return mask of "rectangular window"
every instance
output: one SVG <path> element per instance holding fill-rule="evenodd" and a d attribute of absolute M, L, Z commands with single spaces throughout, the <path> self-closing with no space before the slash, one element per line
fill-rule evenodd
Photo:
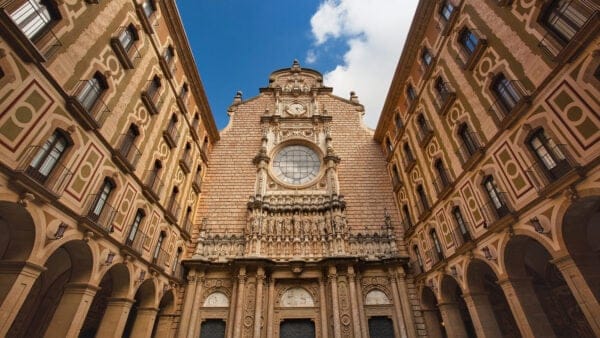
<path fill-rule="evenodd" d="M 573 37 L 581 28 L 587 20 L 586 12 L 590 10 L 580 1 L 566 0 L 553 0 L 547 10 L 544 20 L 545 25 L 560 37 L 563 42 L 569 42 Z"/>
<path fill-rule="evenodd" d="M 48 9 L 45 4 L 43 4 L 41 0 L 30 0 L 24 2 L 20 7 L 11 14 L 11 18 L 28 39 L 32 39 L 32 40 L 39 36 L 52 21 L 52 17 Z"/>
<path fill-rule="evenodd" d="M 470 30 L 465 28 L 461 32 L 460 36 L 459 37 L 459 41 L 464 48 L 468 53 L 470 55 L 474 53 L 478 45 L 479 41 L 478 37 Z"/>

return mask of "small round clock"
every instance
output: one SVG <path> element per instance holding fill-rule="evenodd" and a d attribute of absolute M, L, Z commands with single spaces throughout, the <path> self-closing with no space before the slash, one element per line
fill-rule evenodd
<path fill-rule="evenodd" d="M 275 176 L 282 182 L 295 185 L 301 185 L 312 181 L 318 176 L 321 165 L 321 162 L 317 153 L 309 147 L 301 145 L 290 145 L 280 150 L 274 157 L 272 168 Z"/>

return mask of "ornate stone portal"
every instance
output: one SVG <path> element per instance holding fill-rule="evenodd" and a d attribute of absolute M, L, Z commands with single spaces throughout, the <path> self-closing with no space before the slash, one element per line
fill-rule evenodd
<path fill-rule="evenodd" d="M 237 96 L 230 110 L 232 118 L 228 133 L 240 131 L 239 135 L 257 135 L 257 142 L 247 141 L 242 145 L 225 133 L 213 149 L 214 159 L 224 158 L 217 153 L 229 151 L 227 141 L 242 153 L 250 154 L 251 143 L 255 148 L 252 156 L 231 155 L 228 160 L 236 163 L 231 177 L 252 185 L 252 194 L 244 199 L 222 190 L 230 181 L 216 181 L 213 194 L 209 177 L 202 189 L 209 206 L 199 216 L 200 222 L 193 259 L 184 263 L 197 278 L 190 282 L 184 303 L 182 326 L 187 326 L 182 337 L 196 337 L 204 325 L 214 325 L 214 318 L 226 321 L 226 337 L 279 337 L 281 330 L 305 326 L 314 327 L 316 337 L 368 337 L 369 319 L 373 316 L 390 318 L 397 336 L 414 336 L 414 328 L 405 326 L 405 318 L 412 318 L 404 275 L 403 243 L 398 240 L 398 216 L 387 212 L 395 209 L 389 187 L 376 181 L 367 169 L 373 167 L 385 174 L 385 162 L 380 150 L 360 123 L 362 108 L 355 96 L 348 100 L 333 96 L 331 88 L 323 86 L 321 73 L 303 68 L 295 61 L 291 68 L 279 70 L 272 74 L 267 88 L 262 88 L 259 97 L 244 102 Z M 231 165 L 217 163 L 208 168 L 216 167 L 214 175 L 226 175 Z M 236 200 L 226 208 L 213 200 Z M 221 216 L 229 211 L 231 219 Z M 362 183 L 354 186 L 353 179 Z M 344 173 L 348 179 L 339 178 Z M 230 227 L 228 223 L 241 225 Z"/>

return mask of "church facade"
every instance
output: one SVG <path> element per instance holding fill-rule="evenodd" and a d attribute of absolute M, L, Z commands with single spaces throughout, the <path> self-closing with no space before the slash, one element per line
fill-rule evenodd
<path fill-rule="evenodd" d="M 385 158 L 371 131 L 362 124 L 363 107 L 354 93 L 346 100 L 332 95 L 332 88 L 324 86 L 321 74 L 294 63 L 291 67 L 273 72 L 257 97 L 244 100 L 239 92 L 230 108 L 230 124 L 220 133 L 221 139 L 212 149 L 210 165 L 207 169 L 196 220 L 200 224 L 193 256 L 184 261 L 190 276 L 183 307 L 181 329 L 187 324 L 188 337 L 196 337 L 219 326 L 228 337 L 296 337 L 299 331 L 319 337 L 364 337 L 388 337 L 415 330 L 406 277 L 407 252 L 402 244 L 399 220 L 386 170 Z"/>

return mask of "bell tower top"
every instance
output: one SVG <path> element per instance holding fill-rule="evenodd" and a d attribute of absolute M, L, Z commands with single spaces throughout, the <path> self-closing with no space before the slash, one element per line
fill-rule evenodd
<path fill-rule="evenodd" d="M 282 93 L 299 94 L 304 93 L 308 93 L 314 90 L 331 92 L 332 88 L 323 86 L 323 77 L 321 73 L 315 70 L 301 67 L 299 62 L 296 58 L 293 62 L 291 67 L 277 70 L 271 73 L 269 77 L 269 84 L 267 88 L 261 88 L 261 92 L 270 91 L 278 91 Z"/>

